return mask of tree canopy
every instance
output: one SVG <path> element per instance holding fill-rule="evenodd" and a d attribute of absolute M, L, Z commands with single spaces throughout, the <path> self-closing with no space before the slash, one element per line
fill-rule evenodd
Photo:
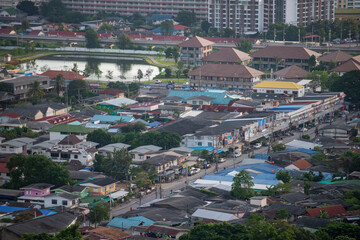
<path fill-rule="evenodd" d="M 287 183 L 290 182 L 291 177 L 290 176 L 289 172 L 285 171 L 279 171 L 278 173 L 277 171 L 276 178 L 277 179 L 283 181 L 283 183 Z"/>
<path fill-rule="evenodd" d="M 189 27 L 195 24 L 196 22 L 196 16 L 194 12 L 192 11 L 181 10 L 177 15 L 177 18 L 176 16 L 175 21 L 179 22 L 179 24 L 184 25 Z"/>
<path fill-rule="evenodd" d="M 348 72 L 343 75 L 337 80 L 334 81 L 330 89 L 331 91 L 335 91 L 339 92 L 342 91 L 346 94 L 347 98 L 348 99 L 352 102 L 357 103 L 360 101 L 360 70 L 355 70 L 357 71 L 352 71 Z"/>
<path fill-rule="evenodd" d="M 69 97 L 73 96 L 77 96 L 78 98 L 78 99 L 87 94 L 87 91 L 89 88 L 88 84 L 83 80 L 81 79 L 75 79 L 70 82 L 68 86 L 68 93 Z"/>
<path fill-rule="evenodd" d="M 39 234 L 29 233 L 23 234 L 20 239 L 23 240 L 64 240 L 68 239 L 69 240 L 81 240 L 83 239 L 80 232 L 78 231 L 79 225 L 80 224 L 74 224 L 62 230 L 58 233 L 54 235 L 53 234 L 43 233 Z"/>
<path fill-rule="evenodd" d="M 101 202 L 96 204 L 90 209 L 90 222 L 95 224 L 96 227 L 96 223 L 99 223 L 104 220 L 108 220 L 110 216 L 110 212 L 109 205 L 110 204 Z"/>
<path fill-rule="evenodd" d="M 86 47 L 89 48 L 96 48 L 100 47 L 100 43 L 98 37 L 98 35 L 96 31 L 92 29 L 88 29 L 87 31 L 86 29 L 86 36 L 85 34 L 86 42 Z"/>
<path fill-rule="evenodd" d="M 117 47 L 121 49 L 129 49 L 133 48 L 133 46 L 134 44 L 132 40 L 128 35 L 124 34 L 120 34 L 117 39 L 116 44 Z"/>
<path fill-rule="evenodd" d="M 24 186 L 29 185 L 35 183 L 47 183 L 55 185 L 57 187 L 68 184 L 72 182 L 68 168 L 61 164 L 57 164 L 47 157 L 43 155 L 33 155 L 25 156 L 22 154 L 18 154 L 13 156 L 12 156 L 7 164 L 7 167 L 10 171 L 10 182 L 6 186 L 12 189 L 18 189 Z"/>
<path fill-rule="evenodd" d="M 94 142 L 99 143 L 99 147 L 102 147 L 111 143 L 111 137 L 105 130 L 101 129 L 97 129 L 92 132 L 88 134 L 87 139 L 87 141 L 91 141 Z"/>
<path fill-rule="evenodd" d="M 38 7 L 35 6 L 34 2 L 25 0 L 26 1 L 23 1 L 19 2 L 17 6 L 15 7 L 21 10 L 25 12 L 30 16 L 35 15 L 39 13 L 39 11 Z"/>
<path fill-rule="evenodd" d="M 236 46 L 238 50 L 248 53 L 250 53 L 250 52 L 252 48 L 252 44 L 249 40 L 243 39 L 241 39 L 240 42 L 237 43 Z"/>
<path fill-rule="evenodd" d="M 254 194 L 253 190 L 250 188 L 255 185 L 254 184 L 251 180 L 252 178 L 250 174 L 247 171 L 243 170 L 237 174 L 236 175 L 233 179 L 233 183 L 231 187 L 231 195 L 238 199 L 247 199 L 253 196 Z"/>

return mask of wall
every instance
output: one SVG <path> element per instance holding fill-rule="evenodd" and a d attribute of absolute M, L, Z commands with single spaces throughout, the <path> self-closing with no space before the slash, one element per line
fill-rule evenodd
<path fill-rule="evenodd" d="M 48 188 L 43 190 L 29 189 L 24 189 L 24 196 L 37 197 L 42 197 L 48 195 L 50 192 L 50 188 Z"/>

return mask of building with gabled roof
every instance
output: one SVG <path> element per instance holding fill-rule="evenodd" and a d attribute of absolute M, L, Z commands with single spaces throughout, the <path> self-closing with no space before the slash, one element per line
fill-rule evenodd
<path fill-rule="evenodd" d="M 59 75 L 63 76 L 65 80 L 69 80 L 82 79 L 86 78 L 86 76 L 84 76 L 75 72 L 71 71 L 53 70 L 49 70 L 41 74 L 41 76 L 46 76 L 50 78 L 50 79 L 54 79 Z"/>
<path fill-rule="evenodd" d="M 307 212 L 309 216 L 315 218 L 313 217 L 317 217 L 322 213 L 320 212 L 325 211 L 327 214 L 329 218 L 331 218 L 335 217 L 340 214 L 346 213 L 346 211 L 343 207 L 342 205 L 334 205 L 332 206 L 321 207 L 310 209 L 306 209 Z"/>
<path fill-rule="evenodd" d="M 273 73 L 276 78 L 283 80 L 300 80 L 305 79 L 307 75 L 309 72 L 296 65 L 293 65 L 286 68 L 285 68 Z"/>
<path fill-rule="evenodd" d="M 205 39 L 201 37 L 196 36 L 184 41 L 178 45 L 180 48 L 180 61 L 184 62 L 185 65 L 192 65 L 197 66 L 202 65 L 202 59 L 207 56 L 212 52 L 212 45 L 214 45 L 214 42 Z"/>
<path fill-rule="evenodd" d="M 86 139 L 88 133 L 92 132 L 93 130 L 80 125 L 79 125 L 59 124 L 49 129 L 50 136 L 50 140 L 61 140 L 66 136 L 70 134 L 74 134 L 75 135 L 80 139 Z"/>
<path fill-rule="evenodd" d="M 257 69 L 272 69 L 276 70 L 288 67 L 292 65 L 296 65 L 307 70 L 309 69 L 308 62 L 309 58 L 314 55 L 316 59 L 321 56 L 321 54 L 303 47 L 291 46 L 267 46 L 249 55 L 253 58 L 252 62 L 252 66 Z"/>
<path fill-rule="evenodd" d="M 24 191 L 24 195 L 19 197 L 18 198 L 18 202 L 28 202 L 43 205 L 44 203 L 44 198 L 45 196 L 50 194 L 50 188 L 54 186 L 54 185 L 49 184 L 45 183 L 35 183 L 37 184 L 32 184 L 21 188 L 19 189 Z"/>
<path fill-rule="evenodd" d="M 261 77 L 264 73 L 260 71 L 250 67 L 242 65 L 234 64 L 207 64 L 202 66 L 201 66 L 196 69 L 189 72 L 190 81 L 190 85 L 196 87 L 212 87 L 229 89 L 230 88 L 251 89 L 254 83 L 261 81 Z"/>
<path fill-rule="evenodd" d="M 287 94 L 292 94 L 296 96 L 297 97 L 303 97 L 305 94 L 305 90 L 304 86 L 301 85 L 293 82 L 283 81 L 263 81 L 253 86 L 253 91 L 259 93 L 266 93 Z"/>
<path fill-rule="evenodd" d="M 313 165 L 304 159 L 299 159 L 301 160 L 298 160 L 285 167 L 285 169 L 292 170 L 304 170 L 312 166 Z"/>
<path fill-rule="evenodd" d="M 337 66 L 331 70 L 331 72 L 335 72 L 339 74 L 341 76 L 345 73 L 356 70 L 360 70 L 360 60 L 358 61 L 357 62 L 356 58 L 352 58 L 347 61 L 343 63 L 342 64 Z"/>
<path fill-rule="evenodd" d="M 83 186 L 88 187 L 90 193 L 94 195 L 107 195 L 111 193 L 116 191 L 116 184 L 118 181 L 108 177 L 103 177 L 105 178 L 97 178 L 89 180 L 85 182 L 80 183 L 80 186 Z"/>
<path fill-rule="evenodd" d="M 324 55 L 319 57 L 318 60 L 326 63 L 333 62 L 337 64 L 341 64 L 347 61 L 352 58 L 352 55 L 346 53 L 342 51 L 338 50 L 339 51 L 329 52 Z"/>
<path fill-rule="evenodd" d="M 203 59 L 203 63 L 205 64 L 209 63 L 228 64 L 239 64 L 246 65 L 251 61 L 252 57 L 247 53 L 241 51 L 235 48 L 230 48 L 226 47 L 214 52 L 209 55 L 204 57 Z"/>

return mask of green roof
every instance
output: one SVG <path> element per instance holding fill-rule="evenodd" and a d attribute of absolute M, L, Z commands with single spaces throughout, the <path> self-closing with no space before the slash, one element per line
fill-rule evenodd
<path fill-rule="evenodd" d="M 9 8 L 4 10 L 9 13 L 11 15 L 16 15 L 17 11 L 13 8 Z"/>
<path fill-rule="evenodd" d="M 61 125 L 57 125 L 49 129 L 49 132 L 59 132 L 76 133 L 89 133 L 93 131 L 92 129 L 89 129 L 83 126 L 79 125 L 71 125 L 59 124 Z"/>

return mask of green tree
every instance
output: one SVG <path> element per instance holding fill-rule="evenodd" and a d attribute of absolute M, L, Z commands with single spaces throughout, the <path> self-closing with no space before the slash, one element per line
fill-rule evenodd
<path fill-rule="evenodd" d="M 329 224 L 325 227 L 323 228 L 319 228 L 319 231 L 315 233 L 317 234 L 315 235 L 322 236 L 324 232 L 325 233 L 329 236 L 329 239 L 335 239 L 340 236 L 348 237 L 356 239 L 360 239 L 360 226 L 348 223 L 334 221 Z"/>
<path fill-rule="evenodd" d="M 160 25 L 160 27 L 162 35 L 164 35 L 168 36 L 172 34 L 173 26 L 173 21 L 171 20 L 167 20 L 163 21 Z"/>
<path fill-rule="evenodd" d="M 172 48 L 172 55 L 176 63 L 178 62 L 178 59 L 180 55 L 180 50 L 178 46 L 176 46 Z"/>
<path fill-rule="evenodd" d="M 113 71 L 109 70 L 108 69 L 106 76 L 105 77 L 110 80 L 114 79 L 113 78 Z"/>
<path fill-rule="evenodd" d="M 165 58 L 167 58 L 168 59 L 172 57 L 173 51 L 171 47 L 168 47 L 165 51 Z"/>
<path fill-rule="evenodd" d="M 354 103 L 359 103 L 360 101 L 360 70 L 355 70 L 357 71 L 352 71 L 348 72 L 343 75 L 337 80 L 335 80 L 330 89 L 332 91 L 343 91 L 346 95 L 349 100 Z"/>
<path fill-rule="evenodd" d="M 229 28 L 225 28 L 223 31 L 223 36 L 226 37 L 234 37 L 235 35 L 235 31 L 234 30 Z"/>
<path fill-rule="evenodd" d="M 136 174 L 135 183 L 137 187 L 141 189 L 145 189 L 151 186 L 152 182 L 149 177 L 148 173 L 141 171 L 143 172 L 140 172 Z"/>
<path fill-rule="evenodd" d="M 285 40 L 288 41 L 298 41 L 299 37 L 298 34 L 299 30 L 297 26 L 292 25 L 288 25 L 286 28 L 285 33 Z"/>
<path fill-rule="evenodd" d="M 207 35 L 209 32 L 209 28 L 210 30 L 211 25 L 208 21 L 204 20 L 204 22 L 203 20 L 201 24 L 201 28 Z"/>
<path fill-rule="evenodd" d="M 117 39 L 116 44 L 119 47 L 117 48 L 124 49 L 129 49 L 133 48 L 134 43 L 133 42 L 132 40 L 128 35 L 124 34 L 120 34 Z"/>
<path fill-rule="evenodd" d="M 187 68 L 183 70 L 184 77 L 187 78 L 188 78 L 189 69 Z"/>
<path fill-rule="evenodd" d="M 291 215 L 286 209 L 282 209 L 275 212 L 275 218 L 278 219 L 287 219 L 291 217 Z"/>
<path fill-rule="evenodd" d="M 311 55 L 308 61 L 308 65 L 310 70 L 313 70 L 316 65 L 316 57 L 313 55 Z"/>
<path fill-rule="evenodd" d="M 278 173 L 277 171 L 276 178 L 277 179 L 283 181 L 283 183 L 289 183 L 291 178 L 289 172 L 285 171 L 279 171 Z"/>
<path fill-rule="evenodd" d="M 79 71 L 78 64 L 77 63 L 73 63 L 73 66 L 71 70 L 72 71 L 78 74 L 79 74 L 80 70 Z"/>
<path fill-rule="evenodd" d="M 107 203 L 96 203 L 90 210 L 90 222 L 96 225 L 97 223 L 101 223 L 101 221 L 106 220 L 108 220 L 110 216 L 110 211 L 109 204 Z"/>
<path fill-rule="evenodd" d="M 138 69 L 137 74 L 137 79 L 139 80 L 139 84 L 144 75 L 143 74 L 142 70 L 140 69 Z"/>
<path fill-rule="evenodd" d="M 89 88 L 88 84 L 83 80 L 81 79 L 75 79 L 70 82 L 68 86 L 68 93 L 69 97 L 73 96 L 77 96 L 78 98 L 79 99 L 86 94 Z"/>
<path fill-rule="evenodd" d="M 304 185 L 303 189 L 305 194 L 308 195 L 311 193 L 309 192 L 311 187 L 311 183 L 306 181 L 305 183 L 304 181 Z"/>
<path fill-rule="evenodd" d="M 171 77 L 172 71 L 170 68 L 165 68 L 165 77 L 170 78 Z"/>
<path fill-rule="evenodd" d="M 286 148 L 285 144 L 281 143 L 277 143 L 279 144 L 274 144 L 272 147 L 273 151 L 275 151 L 276 152 L 285 150 Z"/>
<path fill-rule="evenodd" d="M 10 169 L 10 181 L 7 185 L 8 188 L 14 189 L 18 189 L 24 186 L 29 185 L 35 183 L 47 183 L 55 185 L 57 187 L 70 184 L 72 182 L 69 171 L 66 167 L 60 164 L 55 163 L 50 159 L 43 155 L 33 155 L 25 156 L 21 154 L 16 155 L 12 156 L 7 164 L 7 168 Z"/>
<path fill-rule="evenodd" d="M 57 94 L 59 95 L 63 92 L 65 83 L 65 80 L 63 76 L 64 75 L 58 74 L 55 79 L 55 89 Z"/>
<path fill-rule="evenodd" d="M 99 143 L 99 147 L 102 147 L 111 143 L 111 135 L 106 131 L 102 129 L 97 129 L 92 132 L 89 133 L 87 137 L 87 141 L 90 141 L 94 142 Z"/>
<path fill-rule="evenodd" d="M 134 12 L 134 13 L 131 18 L 132 20 L 132 24 L 133 22 L 134 27 L 138 27 L 145 24 L 145 18 L 138 12 Z"/>
<path fill-rule="evenodd" d="M 112 153 L 103 158 L 98 156 L 95 160 L 95 171 L 102 170 L 103 173 L 107 175 L 112 177 L 117 180 L 125 180 L 128 174 L 130 163 L 131 165 L 132 159 L 131 154 L 125 149 L 124 148 L 120 150 L 116 150 Z"/>
<path fill-rule="evenodd" d="M 36 99 L 41 101 L 42 98 L 45 94 L 43 90 L 41 88 L 40 82 L 36 81 L 32 83 L 31 82 L 30 87 L 28 91 L 28 95 L 30 99 L 31 98 Z"/>
<path fill-rule="evenodd" d="M 61 0 L 51 0 L 47 3 L 42 3 L 42 4 L 40 8 L 41 15 L 49 19 L 50 21 L 55 22 L 63 22 L 64 18 L 64 16 L 66 16 L 67 11 L 68 11 L 64 4 L 63 4 Z"/>
<path fill-rule="evenodd" d="M 8 92 L 12 92 L 12 89 L 10 84 L 2 82 L 0 82 L 0 91 Z"/>
<path fill-rule="evenodd" d="M 179 79 L 184 67 L 184 62 L 180 61 L 178 63 L 177 61 L 177 66 L 178 70 L 176 72 L 178 80 L 179 80 Z"/>
<path fill-rule="evenodd" d="M 87 31 L 86 29 L 86 36 L 85 34 L 86 42 L 86 47 L 89 48 L 99 48 L 100 46 L 100 44 L 97 32 L 96 31 L 92 29 L 88 29 Z"/>
<path fill-rule="evenodd" d="M 29 28 L 30 26 L 30 24 L 28 20 L 27 19 L 23 19 L 21 23 L 21 26 L 23 30 L 25 30 Z"/>
<path fill-rule="evenodd" d="M 179 24 L 184 25 L 189 27 L 195 24 L 196 22 L 196 16 L 194 12 L 193 11 L 189 11 L 181 10 L 177 15 L 177 17 L 175 19 Z"/>
<path fill-rule="evenodd" d="M 105 22 L 103 22 L 98 30 L 100 32 L 104 32 L 108 33 L 112 31 L 113 29 L 113 28 L 109 23 Z"/>
<path fill-rule="evenodd" d="M 244 170 L 243 170 L 237 174 L 236 175 L 233 179 L 233 183 L 231 187 L 231 195 L 233 196 L 237 199 L 247 199 L 253 196 L 254 194 L 253 190 L 250 188 L 254 186 L 254 183 L 250 180 L 252 180 L 252 178 L 250 174 Z"/>
<path fill-rule="evenodd" d="M 22 11 L 27 13 L 30 17 L 31 16 L 35 15 L 39 13 L 39 11 L 38 7 L 35 6 L 34 2 L 25 0 L 26 1 L 22 1 L 17 4 L 16 8 Z"/>
<path fill-rule="evenodd" d="M 80 224 L 74 224 L 62 230 L 54 236 L 53 234 L 43 233 L 38 234 L 30 233 L 23 234 L 20 239 L 21 240 L 69 240 L 81 240 L 83 239 L 80 232 L 78 231 L 79 225 Z"/>
<path fill-rule="evenodd" d="M 249 40 L 243 39 L 241 39 L 240 42 L 236 43 L 236 48 L 241 51 L 248 53 L 250 53 L 250 52 L 252 48 L 252 44 Z"/>
<path fill-rule="evenodd" d="M 324 210 L 320 210 L 320 213 L 319 218 L 329 219 L 329 217 L 328 213 Z"/>

